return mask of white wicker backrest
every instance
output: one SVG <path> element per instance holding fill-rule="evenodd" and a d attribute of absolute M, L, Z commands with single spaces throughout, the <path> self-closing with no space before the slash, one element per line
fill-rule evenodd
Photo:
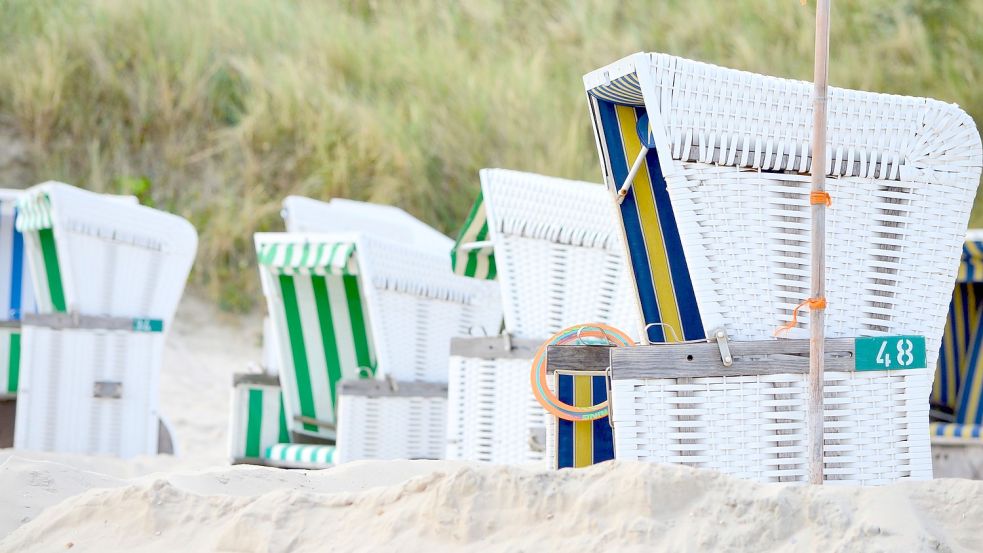
<path fill-rule="evenodd" d="M 449 266 L 449 253 L 453 245 L 453 240 L 399 208 L 383 205 L 337 198 L 326 202 L 298 196 L 288 196 L 283 203 L 283 214 L 287 232 L 358 232 L 388 239 L 439 254 L 447 259 L 443 262 Z"/>
<path fill-rule="evenodd" d="M 727 69 L 662 54 L 636 54 L 585 76 L 585 85 L 591 94 L 606 180 L 613 189 L 623 185 L 611 169 L 611 155 L 626 155 L 632 163 L 636 153 L 606 151 L 599 108 L 603 102 L 634 106 L 636 116 L 647 111 L 657 152 L 705 330 L 723 325 L 737 339 L 763 339 L 791 318 L 792 309 L 809 295 L 810 271 L 809 148 L 811 128 L 811 84 Z M 959 107 L 936 101 L 831 88 L 829 94 L 829 143 L 826 167 L 833 206 L 827 213 L 827 335 L 832 337 L 895 333 L 926 334 L 930 352 L 938 349 L 969 214 L 979 181 L 981 162 L 980 138 L 973 122 Z M 799 317 L 800 330 L 808 327 L 807 317 Z"/>
<path fill-rule="evenodd" d="M 490 238 L 494 246 L 497 270 L 501 285 L 506 330 L 520 337 L 543 338 L 573 324 L 604 321 L 637 337 L 640 326 L 640 315 L 624 256 L 625 248 L 610 194 L 601 185 L 503 169 L 483 169 L 480 174 L 484 202 L 487 212 Z"/>
<path fill-rule="evenodd" d="M 39 229 L 52 229 L 56 247 L 65 307 L 69 313 L 163 319 L 166 332 L 181 297 L 197 250 L 197 232 L 189 222 L 176 215 L 137 204 L 133 196 L 112 196 L 95 193 L 57 182 L 48 182 L 29 188 L 22 199 L 23 206 L 18 221 L 18 227 L 29 226 L 32 230 L 24 233 L 35 288 L 38 292 L 38 308 L 42 313 L 56 310 L 45 291 L 49 289 L 39 237 Z"/>

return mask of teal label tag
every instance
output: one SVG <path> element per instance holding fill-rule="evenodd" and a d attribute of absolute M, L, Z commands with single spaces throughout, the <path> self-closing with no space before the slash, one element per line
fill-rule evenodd
<path fill-rule="evenodd" d="M 921 336 L 885 336 L 883 337 L 864 337 L 855 339 L 855 370 L 860 371 L 872 371 L 927 368 L 925 338 Z"/>
<path fill-rule="evenodd" d="M 163 328 L 163 321 L 158 319 L 133 319 L 133 331 L 138 332 L 162 332 Z"/>

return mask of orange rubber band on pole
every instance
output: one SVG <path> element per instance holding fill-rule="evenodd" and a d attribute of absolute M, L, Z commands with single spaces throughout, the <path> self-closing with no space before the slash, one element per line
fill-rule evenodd
<path fill-rule="evenodd" d="M 810 203 L 814 205 L 824 204 L 828 207 L 831 207 L 832 203 L 831 197 L 829 193 L 824 191 L 812 191 L 810 194 Z"/>
<path fill-rule="evenodd" d="M 821 298 L 810 298 L 803 301 L 793 310 L 792 319 L 790 322 L 777 329 L 773 335 L 777 337 L 782 334 L 795 327 L 797 324 L 798 313 L 801 308 L 808 305 L 811 310 L 821 310 L 827 308 L 827 302 L 825 298 L 819 297 Z"/>

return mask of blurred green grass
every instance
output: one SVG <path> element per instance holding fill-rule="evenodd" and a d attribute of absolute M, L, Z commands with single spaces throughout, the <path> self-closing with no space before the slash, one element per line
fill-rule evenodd
<path fill-rule="evenodd" d="M 463 218 L 477 189 L 477 169 L 498 166 L 597 181 L 600 173 L 582 86 L 583 73 L 637 51 L 660 51 L 767 74 L 812 79 L 813 9 L 794 0 L 512 1 L 417 2 L 281 0 L 0 0 L 0 122 L 28 142 L 32 180 L 57 179 L 96 190 L 131 192 L 135 182 L 144 200 L 187 217 L 199 228 L 202 246 L 193 279 L 226 308 L 248 309 L 259 296 L 250 234 L 281 228 L 278 213 L 283 196 L 293 193 L 319 198 L 343 196 L 398 205 L 449 233 Z M 983 2 L 972 0 L 836 0 L 833 7 L 830 79 L 835 86 L 932 97 L 958 103 L 979 121 L 983 111 Z M 975 209 L 973 223 L 983 224 L 983 211 Z"/>

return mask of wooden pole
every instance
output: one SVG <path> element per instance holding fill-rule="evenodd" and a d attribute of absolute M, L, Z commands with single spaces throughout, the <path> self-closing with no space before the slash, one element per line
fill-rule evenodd
<path fill-rule="evenodd" d="M 825 182 L 828 72 L 830 0 L 817 0 L 815 50 L 813 107 L 814 111 L 812 146 L 811 184 L 813 192 L 825 192 Z M 808 423 L 809 427 L 809 477 L 812 484 L 823 484 L 823 440 L 824 428 L 823 405 L 824 341 L 825 309 L 811 308 L 810 313 L 810 343 Z M 811 229 L 811 299 L 825 298 L 825 203 L 813 203 L 811 207 L 812 224 Z"/>

